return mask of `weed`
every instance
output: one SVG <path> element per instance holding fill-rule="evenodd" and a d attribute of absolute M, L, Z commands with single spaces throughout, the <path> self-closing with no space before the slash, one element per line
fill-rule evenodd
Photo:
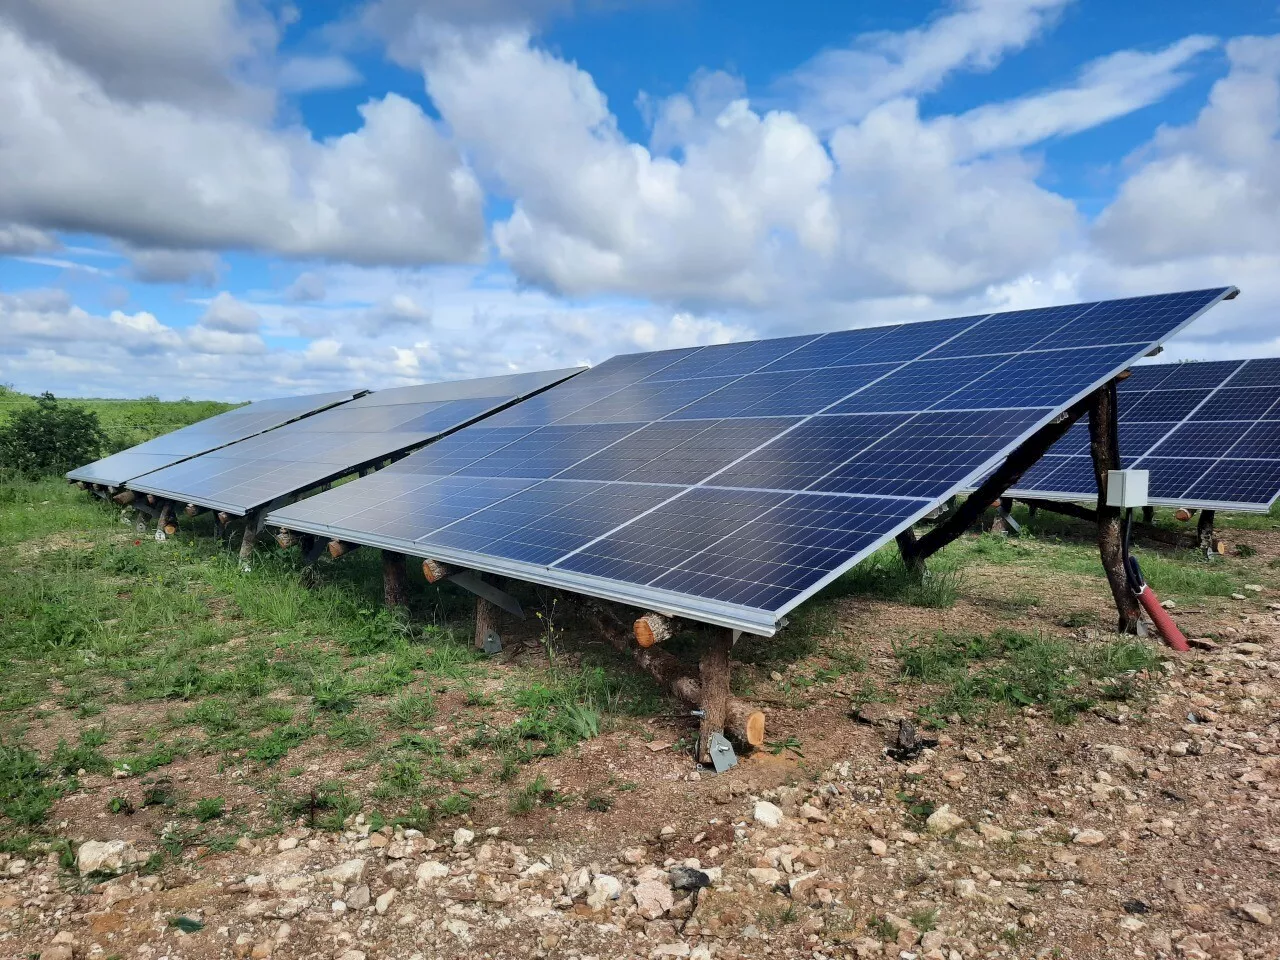
<path fill-rule="evenodd" d="M 588 796 L 586 802 L 587 809 L 594 812 L 607 813 L 612 809 L 614 802 L 612 798 L 602 795 L 595 794 Z"/>
<path fill-rule="evenodd" d="M 121 796 L 111 797 L 106 806 L 108 812 L 114 815 L 131 815 L 135 812 L 135 808 L 128 798 Z"/>
<path fill-rule="evenodd" d="M 909 915 L 912 925 L 918 932 L 925 933 L 935 930 L 937 925 L 936 921 L 939 911 L 937 908 L 921 908 L 914 911 Z"/>
<path fill-rule="evenodd" d="M 886 943 L 892 942 L 897 939 L 899 932 L 898 928 L 891 922 L 885 918 L 876 917 L 868 922 L 868 929 L 871 934 Z"/>
<path fill-rule="evenodd" d="M 462 793 L 451 793 L 439 799 L 436 805 L 440 813 L 445 816 L 462 816 L 471 810 L 473 802 L 470 797 Z"/>
<path fill-rule="evenodd" d="M 543 775 L 540 774 L 526 784 L 512 796 L 509 808 L 510 812 L 514 815 L 520 816 L 529 814 L 539 805 L 549 804 L 555 796 L 555 792 L 551 788 Z"/>
<path fill-rule="evenodd" d="M 332 739 L 347 747 L 360 747 L 373 742 L 376 736 L 376 731 L 372 723 L 358 716 L 347 715 L 335 719 L 328 728 L 327 735 Z"/>
<path fill-rule="evenodd" d="M 196 919 L 185 916 L 179 916 L 168 919 L 168 926 L 181 932 L 187 934 L 191 934 L 201 931 L 204 927 L 204 923 Z"/>
<path fill-rule="evenodd" d="M 395 726 L 404 727 L 423 726 L 435 713 L 435 705 L 429 694 L 421 693 L 414 693 L 406 691 L 393 699 L 388 706 L 387 715 L 389 722 Z"/>
<path fill-rule="evenodd" d="M 221 818 L 225 811 L 225 800 L 221 797 L 213 797 L 211 798 L 202 798 L 197 801 L 192 811 L 192 815 L 199 821 L 203 823 Z"/>
<path fill-rule="evenodd" d="M 44 821 L 55 800 L 62 794 L 62 787 L 52 781 L 50 769 L 45 766 L 35 752 L 21 745 L 9 746 L 0 742 L 0 813 L 19 826 L 34 826 Z"/>
<path fill-rule="evenodd" d="M 926 570 L 918 572 L 907 567 L 894 548 L 886 548 L 865 559 L 832 585 L 828 592 L 833 596 L 855 595 L 876 597 L 919 607 L 946 608 L 954 605 L 961 586 L 961 578 L 957 567 L 944 555 L 937 555 L 930 562 Z"/>

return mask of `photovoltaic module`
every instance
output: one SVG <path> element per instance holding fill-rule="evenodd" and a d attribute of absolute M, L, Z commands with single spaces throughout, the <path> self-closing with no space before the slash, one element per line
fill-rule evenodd
<path fill-rule="evenodd" d="M 1223 288 L 616 357 L 581 375 L 455 433 L 379 472 L 268 514 L 270 524 L 488 571 L 757 633 L 771 634 L 784 614 L 997 463 L 1033 433 L 1235 290 Z"/>

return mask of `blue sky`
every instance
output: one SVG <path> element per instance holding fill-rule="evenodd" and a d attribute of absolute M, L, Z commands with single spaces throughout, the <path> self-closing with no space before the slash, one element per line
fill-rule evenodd
<path fill-rule="evenodd" d="M 1169 350 L 1177 358 L 1280 353 L 1280 6 L 1235 0 L 1214 4 L 1053 0 L 959 0 L 949 3 L 709 3 L 669 0 L 388 0 L 296 6 L 272 0 L 12 1 L 0 15 L 0 180 L 0 382 L 67 395 L 260 397 L 350 385 L 373 387 L 589 362 L 620 352 L 1226 283 L 1246 294 L 1186 331 Z"/>

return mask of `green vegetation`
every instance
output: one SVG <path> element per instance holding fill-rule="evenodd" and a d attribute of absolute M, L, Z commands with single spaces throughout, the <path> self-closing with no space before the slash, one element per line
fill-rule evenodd
<path fill-rule="evenodd" d="M 161 401 L 153 396 L 136 400 L 90 399 L 59 400 L 59 406 L 74 406 L 96 417 L 104 436 L 102 453 L 113 453 L 234 408 L 237 404 L 214 401 L 195 401 L 188 399 L 176 401 Z M 0 430 L 5 422 L 37 406 L 37 399 L 0 386 Z"/>
<path fill-rule="evenodd" d="M 930 638 L 896 645 L 894 651 L 900 663 L 902 677 L 940 686 L 940 696 L 921 711 L 922 718 L 937 726 L 954 714 L 969 720 L 995 705 L 1011 708 L 1034 706 L 1045 708 L 1057 722 L 1068 722 L 1077 714 L 1092 707 L 1100 699 L 1127 699 L 1137 691 L 1131 675 L 1156 667 L 1159 658 L 1150 644 L 1124 639 L 1090 645 L 1002 629 L 985 635 L 939 633 Z"/>
<path fill-rule="evenodd" d="M 958 565 L 952 557 L 945 551 L 931 558 L 924 572 L 913 571 L 905 565 L 895 547 L 887 546 L 864 560 L 838 580 L 826 593 L 833 596 L 862 596 L 894 601 L 914 606 L 934 608 L 946 608 L 954 605 L 963 583 Z"/>
<path fill-rule="evenodd" d="M 0 425 L 0 469 L 33 478 L 60 474 L 97 458 L 107 439 L 96 414 L 76 405 L 58 402 L 52 394 L 46 392 L 32 405 L 15 410 Z"/>

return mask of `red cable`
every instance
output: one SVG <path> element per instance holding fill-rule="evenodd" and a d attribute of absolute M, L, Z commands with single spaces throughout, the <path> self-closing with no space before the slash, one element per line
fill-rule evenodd
<path fill-rule="evenodd" d="M 1145 584 L 1138 591 L 1138 599 L 1153 622 L 1157 630 L 1168 645 L 1173 649 L 1180 652 L 1190 651 L 1190 647 L 1185 637 L 1164 608 L 1162 607 L 1158 598 L 1152 589 Z"/>

